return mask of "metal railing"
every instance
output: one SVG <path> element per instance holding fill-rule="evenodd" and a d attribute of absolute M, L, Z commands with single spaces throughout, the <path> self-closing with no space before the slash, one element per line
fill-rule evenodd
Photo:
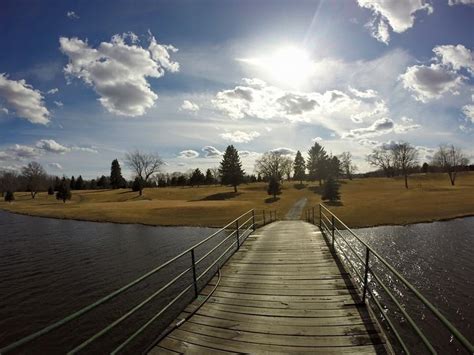
<path fill-rule="evenodd" d="M 442 325 L 462 346 L 469 354 L 474 354 L 474 345 L 444 317 L 436 307 L 432 304 L 392 266 L 371 247 L 366 243 L 331 211 L 323 205 L 319 203 L 319 227 L 335 254 L 341 253 L 353 272 L 348 273 L 356 280 L 362 303 L 366 303 L 369 296 L 370 300 L 369 304 L 381 314 L 389 329 L 393 334 L 401 348 L 406 354 L 410 354 L 409 347 L 395 324 L 394 319 L 390 318 L 381 302 L 378 291 L 383 291 L 403 316 L 429 352 L 433 354 L 437 353 L 432 343 L 403 306 L 394 295 L 394 289 L 390 290 L 374 267 L 375 262 L 407 288 L 434 316 Z M 342 231 L 349 233 L 364 251 L 363 256 L 356 252 L 355 245 L 351 245 L 344 236 Z M 305 217 L 306 221 L 316 225 L 315 207 L 306 210 Z M 346 252 L 350 252 L 363 267 L 363 274 L 359 271 L 350 256 Z"/>
<path fill-rule="evenodd" d="M 204 279 L 214 267 L 223 265 L 232 254 L 237 251 L 245 240 L 256 228 L 270 223 L 276 220 L 276 211 L 262 211 L 261 219 L 257 222 L 258 213 L 251 209 L 195 245 L 187 249 L 171 259 L 122 287 L 91 304 L 51 324 L 36 332 L 18 340 L 0 349 L 0 355 L 16 350 L 66 324 L 86 314 L 123 293 L 144 280 L 182 259 L 189 258 L 191 262 L 191 266 L 187 268 L 117 319 L 69 351 L 68 354 L 75 354 L 106 334 L 162 294 L 186 275 L 192 274 L 192 282 L 184 287 L 176 296 L 143 324 L 110 353 L 115 354 L 120 352 L 157 320 L 179 300 L 192 290 L 196 298 L 200 291 L 214 275 Z M 223 239 L 213 246 L 203 255 L 197 259 L 196 252 L 197 248 L 224 234 Z M 204 271 L 198 274 L 198 266 L 206 260 L 221 247 L 226 249 L 218 257 L 211 261 Z M 230 246 L 223 245 L 230 240 Z M 198 281 L 202 281 L 202 287 Z"/>

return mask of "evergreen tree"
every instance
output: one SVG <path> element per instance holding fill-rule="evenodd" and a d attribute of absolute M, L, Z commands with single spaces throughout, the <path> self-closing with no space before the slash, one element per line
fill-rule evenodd
<path fill-rule="evenodd" d="M 326 180 L 323 188 L 322 199 L 331 201 L 331 202 L 340 200 L 340 196 L 339 189 L 340 186 L 336 179 L 335 180 L 332 176 L 328 176 L 330 177 Z"/>
<path fill-rule="evenodd" d="M 268 187 L 267 190 L 268 195 L 273 195 L 273 198 L 276 199 L 276 195 L 282 194 L 281 193 L 281 185 L 278 179 L 274 177 L 271 177 L 269 181 Z"/>
<path fill-rule="evenodd" d="M 48 195 L 54 195 L 54 190 L 52 186 L 51 185 L 48 189 Z"/>
<path fill-rule="evenodd" d="M 205 179 L 205 183 L 209 185 L 214 184 L 215 182 L 214 177 L 211 170 L 209 169 L 207 169 Z"/>
<path fill-rule="evenodd" d="M 230 185 L 234 187 L 234 192 L 237 192 L 237 186 L 242 183 L 244 177 L 244 173 L 238 152 L 233 146 L 234 145 L 229 145 L 225 152 L 219 168 L 219 172 L 221 177 L 221 182 L 226 185 Z"/>
<path fill-rule="evenodd" d="M 141 178 L 137 176 L 134 180 L 132 186 L 132 190 L 135 192 L 141 191 L 143 188 L 143 182 Z"/>
<path fill-rule="evenodd" d="M 15 200 L 14 193 L 11 191 L 6 191 L 4 199 L 5 201 L 10 203 Z"/>
<path fill-rule="evenodd" d="M 75 183 L 75 189 L 78 190 L 82 190 L 84 187 L 84 182 L 82 176 L 80 175 L 77 179 Z"/>
<path fill-rule="evenodd" d="M 97 183 L 97 187 L 100 188 L 104 189 L 108 187 L 109 183 L 107 177 L 103 175 L 98 179 Z"/>
<path fill-rule="evenodd" d="M 333 156 L 329 158 L 328 157 L 326 168 L 326 174 L 333 177 L 337 179 L 339 178 L 342 172 L 341 166 L 341 162 L 337 156 Z"/>
<path fill-rule="evenodd" d="M 197 185 L 198 187 L 203 184 L 205 180 L 205 176 L 204 175 L 199 168 L 198 168 L 194 170 L 190 178 L 189 183 L 191 186 L 195 186 Z"/>
<path fill-rule="evenodd" d="M 75 178 L 76 177 L 72 176 L 70 182 L 70 188 L 71 190 L 75 189 Z"/>
<path fill-rule="evenodd" d="M 64 204 L 66 201 L 71 199 L 71 184 L 69 183 L 68 182 L 64 176 L 62 180 L 56 195 L 56 199 L 58 200 L 62 200 Z"/>
<path fill-rule="evenodd" d="M 315 142 L 313 146 L 309 149 L 308 156 L 307 166 L 309 173 L 309 178 L 314 181 L 315 180 L 319 180 L 319 185 L 322 186 L 322 181 L 326 175 L 327 162 L 328 158 L 327 154 L 325 150 L 319 143 Z"/>
<path fill-rule="evenodd" d="M 305 177 L 305 169 L 306 169 L 305 165 L 305 161 L 300 151 L 298 149 L 294 162 L 294 174 L 293 178 L 300 181 L 300 185 Z"/>
<path fill-rule="evenodd" d="M 111 167 L 110 184 L 113 189 L 124 188 L 125 186 L 125 180 L 122 175 L 120 165 L 117 159 L 114 159 L 112 162 Z"/>
<path fill-rule="evenodd" d="M 55 178 L 54 187 L 54 191 L 58 191 L 60 187 L 61 183 L 61 179 L 60 178 L 56 176 Z"/>
<path fill-rule="evenodd" d="M 179 186 L 183 186 L 187 184 L 187 179 L 185 175 L 180 175 L 177 179 L 177 185 Z"/>

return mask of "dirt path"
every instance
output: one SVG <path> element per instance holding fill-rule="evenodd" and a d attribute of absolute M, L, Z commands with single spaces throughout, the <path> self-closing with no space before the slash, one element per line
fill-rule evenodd
<path fill-rule="evenodd" d="M 285 220 L 299 220 L 301 216 L 303 210 L 307 202 L 307 198 L 305 197 L 297 201 L 291 208 L 288 212 L 285 217 Z"/>

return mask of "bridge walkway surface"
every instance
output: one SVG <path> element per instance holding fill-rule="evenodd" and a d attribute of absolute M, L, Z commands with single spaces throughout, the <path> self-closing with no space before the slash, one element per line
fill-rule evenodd
<path fill-rule="evenodd" d="M 204 298 L 215 289 L 212 295 L 191 318 L 172 331 L 151 350 L 149 354 L 184 353 L 282 353 L 363 354 L 386 353 L 386 348 L 378 327 L 365 306 L 358 305 L 360 301 L 349 276 L 335 258 L 318 228 L 310 223 L 296 221 L 278 221 L 256 230 L 222 268 L 220 282 L 217 276 L 201 291 L 200 296 L 185 309 L 175 322 L 186 317 L 198 308 Z"/>

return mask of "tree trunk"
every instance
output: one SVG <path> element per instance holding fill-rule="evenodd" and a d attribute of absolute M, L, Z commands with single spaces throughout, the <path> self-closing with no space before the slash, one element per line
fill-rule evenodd
<path fill-rule="evenodd" d="M 450 181 L 452 186 L 455 186 L 455 180 L 456 176 L 455 173 L 451 172 L 449 174 Z"/>
<path fill-rule="evenodd" d="M 34 199 L 35 199 L 36 192 L 31 191 L 30 193 L 33 200 Z"/>
<path fill-rule="evenodd" d="M 234 185 L 234 192 L 237 193 L 237 185 Z"/>
<path fill-rule="evenodd" d="M 319 186 L 322 186 L 322 180 L 320 177 L 319 182 Z"/>
<path fill-rule="evenodd" d="M 405 172 L 404 178 L 405 176 L 405 188 L 408 189 L 408 176 Z"/>
<path fill-rule="evenodd" d="M 139 196 L 142 196 L 143 192 L 143 189 L 140 189 L 139 192 Z"/>

